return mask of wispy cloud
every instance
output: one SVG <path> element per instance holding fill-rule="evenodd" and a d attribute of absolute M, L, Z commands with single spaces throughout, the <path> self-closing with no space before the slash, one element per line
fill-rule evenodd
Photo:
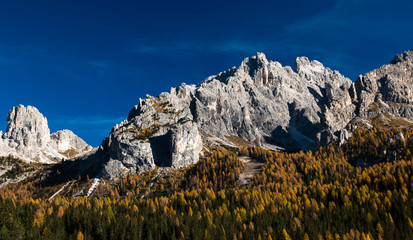
<path fill-rule="evenodd" d="M 343 8 L 341 3 L 337 2 L 333 8 L 326 11 L 322 13 L 305 18 L 290 24 L 284 28 L 284 35 L 287 36 L 293 35 L 292 36 L 303 34 L 306 34 L 307 32 L 318 33 L 322 32 L 326 30 L 330 30 L 339 31 L 342 27 L 346 27 L 348 21 L 342 17 L 343 13 Z M 332 33 L 330 32 L 324 32 L 324 35 Z"/>
<path fill-rule="evenodd" d="M 44 50 L 45 49 L 34 46 L 26 45 L 22 45 L 2 44 L 0 42 L 0 64 L 3 65 L 8 65 L 16 63 L 21 62 L 21 60 L 27 58 L 27 56 L 31 56 L 40 54 L 44 54 Z"/>
<path fill-rule="evenodd" d="M 326 11 L 305 17 L 286 25 L 279 29 L 273 32 L 271 28 L 265 29 L 267 31 L 262 37 L 245 35 L 241 38 L 232 38 L 224 34 L 221 38 L 225 40 L 191 38 L 168 41 L 152 41 L 144 38 L 136 40 L 134 45 L 130 50 L 131 52 L 155 55 L 176 56 L 180 56 L 195 55 L 201 53 L 239 53 L 250 54 L 259 51 L 268 51 L 277 52 L 288 51 L 294 54 L 301 52 L 325 52 L 327 48 L 323 48 L 323 44 L 330 41 L 342 31 L 350 29 L 355 25 L 351 15 L 365 0 L 336 0 L 332 8 L 327 9 Z M 312 38 L 317 37 L 318 45 L 315 45 L 309 38 L 310 45 L 306 44 L 306 39 L 310 37 Z"/>
<path fill-rule="evenodd" d="M 309 37 L 309 35 L 318 36 L 321 43 L 340 38 L 347 39 L 350 35 L 356 40 L 365 37 L 379 36 L 390 29 L 383 30 L 382 22 L 386 22 L 386 16 L 380 16 L 381 12 L 376 12 L 375 6 L 380 6 L 378 11 L 383 11 L 388 4 L 392 4 L 390 0 L 376 0 L 373 5 L 371 0 L 334 0 L 332 7 L 320 13 L 299 20 L 285 27 L 283 38 L 293 37 Z M 353 37 L 358 35 L 358 39 Z"/>
<path fill-rule="evenodd" d="M 271 48 L 286 52 L 290 55 L 307 55 L 317 58 L 330 68 L 339 70 L 353 78 L 357 75 L 365 72 L 368 69 L 364 69 L 358 64 L 360 60 L 356 59 L 352 51 L 355 46 L 360 43 L 360 40 L 365 41 L 379 37 L 382 32 L 370 29 L 361 29 L 367 25 L 366 21 L 374 21 L 368 19 L 372 14 L 370 9 L 369 1 L 365 0 L 335 0 L 331 8 L 328 8 L 324 11 L 298 20 L 290 24 L 285 25 L 283 29 L 280 33 L 280 40 L 274 44 Z M 376 3 L 383 3 L 388 0 L 380 0 Z M 354 35 L 360 36 L 354 39 Z"/>
<path fill-rule="evenodd" d="M 301 40 L 304 29 L 311 30 L 318 22 L 322 22 L 323 16 L 308 20 L 312 23 L 305 22 L 297 23 L 286 27 L 284 33 L 284 37 L 272 42 L 271 35 L 268 39 L 259 41 L 249 40 L 231 40 L 213 43 L 206 43 L 188 39 L 184 41 L 155 44 L 148 43 L 141 40 L 133 49 L 131 52 L 152 55 L 181 57 L 182 56 L 194 56 L 205 53 L 211 54 L 218 54 L 222 53 L 231 54 L 238 54 L 248 56 L 257 52 L 271 53 L 276 58 L 272 60 L 280 61 L 280 59 L 292 59 L 301 56 L 306 56 L 316 58 L 315 60 L 325 61 L 326 65 L 334 70 L 339 70 L 344 73 L 353 73 L 360 74 L 361 69 L 354 63 L 354 57 L 343 50 L 337 48 L 329 49 L 326 43 L 314 44 L 307 44 Z M 338 21 L 335 23 L 330 24 L 345 24 Z"/>
<path fill-rule="evenodd" d="M 92 60 L 90 61 L 86 61 L 86 64 L 90 66 L 95 69 L 99 76 L 103 76 L 111 67 L 112 66 L 110 62 L 105 60 Z"/>
<path fill-rule="evenodd" d="M 60 124 L 65 124 L 75 126 L 73 125 L 81 126 L 79 125 L 86 126 L 99 126 L 97 127 L 104 125 L 120 123 L 122 121 L 126 119 L 126 117 L 120 117 L 98 116 L 79 116 L 75 117 L 69 116 L 51 116 L 49 121 L 53 121 L 53 123 Z"/>
<path fill-rule="evenodd" d="M 104 60 L 92 60 L 90 61 L 86 61 L 86 63 L 90 65 L 98 68 L 107 69 L 111 66 L 109 62 Z"/>
<path fill-rule="evenodd" d="M 72 117 L 74 116 L 54 115 L 48 116 L 48 121 L 51 131 L 56 131 L 64 129 L 68 129 L 74 132 L 74 133 L 93 146 L 98 146 L 104 138 L 108 136 L 111 130 L 114 125 L 119 123 L 126 119 L 126 117 L 117 117 L 94 115 L 96 116 L 80 116 Z"/>
<path fill-rule="evenodd" d="M 51 56 L 53 55 L 47 47 L 40 46 L 36 45 L 24 44 L 17 45 L 19 44 L 0 44 L 0 50 L 1 56 L 5 57 L 9 59 L 13 59 L 31 56 Z"/>
<path fill-rule="evenodd" d="M 130 51 L 134 53 L 140 53 L 157 55 L 180 56 L 193 55 L 206 52 L 212 53 L 229 52 L 250 53 L 255 51 L 261 47 L 263 47 L 267 44 L 248 41 L 244 41 L 235 39 L 225 41 L 209 42 L 196 40 L 192 39 L 182 40 L 178 40 L 174 42 L 163 42 L 153 43 L 149 41 L 143 39 L 139 39 Z"/>

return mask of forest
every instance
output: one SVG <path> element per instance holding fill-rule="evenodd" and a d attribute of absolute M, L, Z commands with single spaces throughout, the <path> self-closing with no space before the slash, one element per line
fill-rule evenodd
<path fill-rule="evenodd" d="M 334 143 L 313 151 L 300 151 L 295 153 L 270 151 L 256 147 L 251 148 L 231 149 L 216 147 L 205 153 L 198 163 L 186 169 L 176 170 L 171 169 L 155 182 L 153 177 L 158 170 L 138 175 L 131 175 L 121 180 L 103 182 L 91 197 L 73 197 L 69 195 L 59 195 L 49 200 L 51 189 L 41 188 L 41 180 L 27 180 L 0 188 L 0 239 L 202 239 L 226 239 L 230 240 L 245 239 L 345 239 L 413 239 L 413 155 L 413 131 L 409 128 L 374 128 L 354 131 L 347 142 L 341 145 Z M 238 179 L 245 166 L 238 156 L 247 156 L 264 162 L 261 172 L 253 177 L 247 185 L 240 185 Z M 88 176 L 81 181 L 88 182 Z"/>

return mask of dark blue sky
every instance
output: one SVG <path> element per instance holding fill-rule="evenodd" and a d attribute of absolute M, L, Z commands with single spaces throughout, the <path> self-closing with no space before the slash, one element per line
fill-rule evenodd
<path fill-rule="evenodd" d="M 209 76 L 239 65 L 244 58 L 263 51 L 269 59 L 278 61 L 285 65 L 293 65 L 296 56 L 304 56 L 321 61 L 326 66 L 339 71 L 353 80 L 362 74 L 389 62 L 394 55 L 413 48 L 413 1 L 384 0 L 266 1 L 112 1 L 48 1 L 16 0 L 0 2 L 0 78 L 2 89 L 0 96 L 0 130 L 6 130 L 6 115 L 13 106 L 20 104 L 36 106 L 48 119 L 51 130 L 70 129 L 93 146 L 99 145 L 104 137 L 108 136 L 112 126 L 126 118 L 130 109 L 147 94 L 156 95 L 182 83 L 197 83 Z"/>

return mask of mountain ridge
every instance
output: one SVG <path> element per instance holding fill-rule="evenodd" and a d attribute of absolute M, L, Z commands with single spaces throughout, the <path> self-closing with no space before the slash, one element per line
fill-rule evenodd
<path fill-rule="evenodd" d="M 130 112 L 127 119 L 113 128 L 109 138 L 105 140 L 101 147 L 110 163 L 105 165 L 104 175 L 110 178 L 149 169 L 154 169 L 155 165 L 164 166 L 166 162 L 175 162 L 171 157 L 172 142 L 166 141 L 153 143 L 154 139 L 167 138 L 171 126 L 178 126 L 180 121 L 193 123 L 186 129 L 193 132 L 186 137 L 198 139 L 201 134 L 203 148 L 213 145 L 224 145 L 232 147 L 240 147 L 245 144 L 252 146 L 260 146 L 268 149 L 307 150 L 322 146 L 334 141 L 344 142 L 349 136 L 352 130 L 369 121 L 377 115 L 387 112 L 395 118 L 411 118 L 410 107 L 405 105 L 406 99 L 411 99 L 410 88 L 404 82 L 411 80 L 412 65 L 411 50 L 395 57 L 389 64 L 363 75 L 353 82 L 338 72 L 327 67 L 315 60 L 311 61 L 306 57 L 297 57 L 294 70 L 277 62 L 269 61 L 263 53 L 244 59 L 238 68 L 233 68 L 207 78 L 196 85 L 187 85 L 183 83 L 179 88 L 171 88 L 171 92 L 163 92 L 157 98 L 147 95 L 146 99 L 140 99 L 138 104 Z M 379 113 L 373 113 L 370 104 L 376 100 L 380 103 L 379 95 L 394 96 L 383 99 L 397 108 L 393 111 L 378 104 Z M 183 145 L 187 152 L 193 152 L 192 160 L 178 165 L 186 166 L 197 161 L 197 153 L 201 153 L 199 141 L 193 149 L 190 144 Z M 386 80 L 387 88 L 375 88 L 374 83 L 383 81 L 383 76 L 403 76 L 401 80 L 395 77 Z M 157 155 L 160 147 L 165 162 L 155 161 L 153 157 Z M 140 155 L 134 155 L 132 164 L 128 150 L 139 149 Z"/>
<path fill-rule="evenodd" d="M 369 129 L 374 121 L 390 125 L 394 123 L 411 126 L 413 117 L 413 87 L 413 50 L 398 55 L 386 65 L 362 75 L 354 82 L 316 60 L 311 61 L 306 57 L 297 57 L 294 68 L 283 66 L 278 62 L 268 60 L 263 52 L 244 59 L 239 66 L 209 77 L 197 84 L 189 85 L 183 83 L 179 88 L 171 88 L 170 92 L 163 92 L 156 97 L 147 95 L 145 99 L 139 99 L 139 104 L 133 107 L 125 120 L 113 127 L 111 132 L 92 155 L 81 157 L 84 161 L 76 165 L 79 173 L 93 169 L 91 177 L 117 178 L 132 174 L 153 170 L 157 167 L 180 168 L 196 163 L 201 155 L 213 146 L 222 146 L 240 148 L 257 146 L 273 150 L 309 150 L 337 141 L 341 143 L 345 142 L 354 130 L 361 127 Z M 39 135 L 31 134 L 36 144 L 29 146 L 43 146 L 50 133 L 40 117 L 34 119 L 40 123 Z M 48 137 L 56 142 L 47 145 L 59 149 L 58 138 L 71 134 L 63 132 Z M 1 139 L 19 139 L 19 135 L 10 138 L 13 128 L 8 129 Z M 60 147 L 69 145 L 67 141 Z"/>
<path fill-rule="evenodd" d="M 67 159 L 72 159 L 91 151 L 92 147 L 85 142 L 71 131 L 66 129 L 51 133 L 48 124 L 47 119 L 40 113 L 38 109 L 32 106 L 27 106 L 19 105 L 12 108 L 7 117 L 7 129 L 5 133 L 0 132 L 0 156 L 5 156 L 12 155 L 28 162 L 55 163 Z"/>

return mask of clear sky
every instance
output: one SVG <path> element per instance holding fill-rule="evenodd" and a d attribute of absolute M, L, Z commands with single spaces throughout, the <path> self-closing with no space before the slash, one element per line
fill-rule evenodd
<path fill-rule="evenodd" d="M 13 106 L 20 104 L 35 106 L 47 117 L 51 131 L 70 129 L 93 146 L 98 146 L 109 133 L 113 125 L 126 118 L 130 109 L 147 94 L 156 95 L 184 82 L 188 84 L 197 83 L 209 76 L 239 65 L 244 58 L 264 51 L 268 59 L 278 61 L 285 65 L 293 65 L 296 56 L 304 56 L 321 61 L 324 65 L 337 70 L 353 80 L 362 74 L 389 62 L 394 55 L 413 48 L 413 0 L 356 0 L 294 1 L 290 0 L 256 1 L 178 1 L 136 1 L 38 0 L 14 0 L 0 2 L 0 78 L 1 84 L 0 105 L 0 130 L 6 130 L 6 115 Z"/>

